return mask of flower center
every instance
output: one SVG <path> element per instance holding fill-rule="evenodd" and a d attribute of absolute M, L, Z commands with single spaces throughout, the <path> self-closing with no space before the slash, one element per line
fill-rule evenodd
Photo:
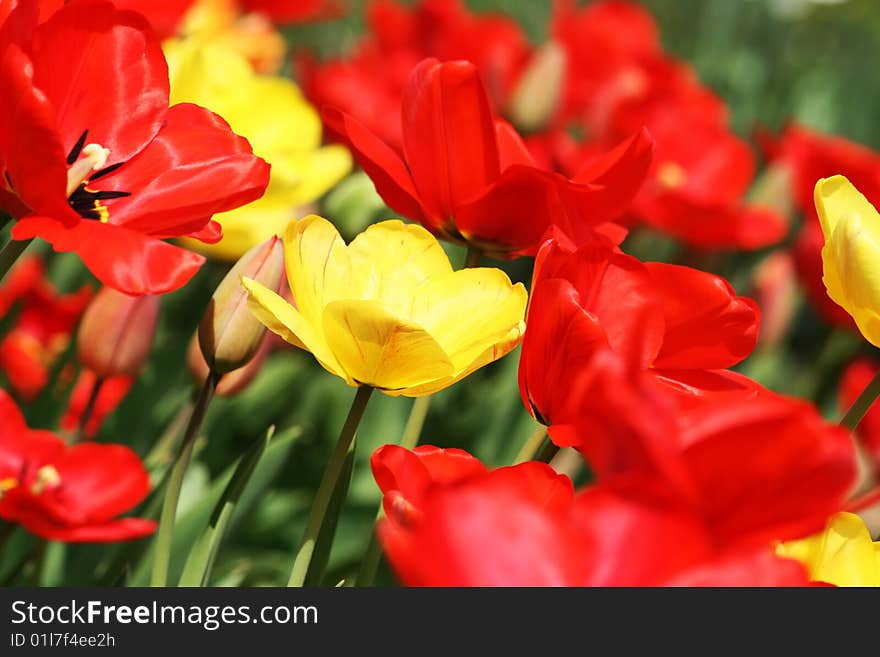
<path fill-rule="evenodd" d="M 57 488 L 61 483 L 61 478 L 55 467 L 51 465 L 44 465 L 37 471 L 35 480 L 31 488 L 33 495 L 39 495 L 45 491 Z"/>
<path fill-rule="evenodd" d="M 658 168 L 657 177 L 662 186 L 668 189 L 674 189 L 680 187 L 686 182 L 687 176 L 685 171 L 681 166 L 674 162 L 665 162 Z"/>
<path fill-rule="evenodd" d="M 14 489 L 18 484 L 17 478 L 12 477 L 8 477 L 6 478 L 0 479 L 0 499 L 2 499 L 4 494 L 8 491 Z"/>
<path fill-rule="evenodd" d="M 82 217 L 107 222 L 109 218 L 109 211 L 101 201 L 129 196 L 131 192 L 115 191 L 99 191 L 88 187 L 91 182 L 116 170 L 125 163 L 121 162 L 106 166 L 111 151 L 96 143 L 85 143 L 89 130 L 85 130 L 67 157 L 68 170 L 66 191 L 69 205 Z"/>

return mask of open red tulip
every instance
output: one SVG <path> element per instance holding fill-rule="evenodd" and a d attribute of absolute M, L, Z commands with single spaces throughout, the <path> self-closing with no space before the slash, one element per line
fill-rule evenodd
<path fill-rule="evenodd" d="M 45 22 L 34 27 L 35 15 L 26 20 L 29 4 L 23 3 L 12 12 L 0 32 L 0 84 L 16 102 L 0 105 L 0 205 L 18 220 L 12 231 L 14 240 L 42 237 L 60 251 L 75 251 L 101 282 L 131 295 L 164 293 L 184 285 L 204 261 L 203 257 L 161 240 L 186 235 L 213 242 L 221 238 L 220 226 L 211 220 L 213 214 L 232 209 L 260 197 L 268 182 L 268 164 L 253 155 L 249 142 L 233 133 L 219 116 L 190 103 L 168 107 L 168 71 L 158 40 L 142 16 L 100 0 L 77 0 L 62 7 Z"/>

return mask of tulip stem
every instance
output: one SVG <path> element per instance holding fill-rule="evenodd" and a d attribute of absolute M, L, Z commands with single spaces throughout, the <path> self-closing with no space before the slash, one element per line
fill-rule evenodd
<path fill-rule="evenodd" d="M 17 260 L 28 247 L 34 239 L 27 240 L 10 240 L 0 251 L 0 283 L 4 279 Z"/>
<path fill-rule="evenodd" d="M 172 548 L 173 531 L 183 480 L 190 461 L 198 432 L 201 426 L 221 375 L 211 369 L 200 391 L 180 446 L 178 456 L 173 467 L 164 498 L 154 550 L 154 559 L 151 580 L 151 586 L 157 587 L 166 586 Z"/>
<path fill-rule="evenodd" d="M 880 394 L 880 372 L 878 372 L 860 394 L 841 419 L 839 424 L 851 431 L 855 430 L 871 406 Z"/>
<path fill-rule="evenodd" d="M 463 268 L 475 268 L 480 266 L 483 254 L 481 250 L 470 245 L 467 249 Z"/>
<path fill-rule="evenodd" d="M 105 381 L 104 377 L 96 377 L 91 389 L 90 395 L 86 405 L 80 417 L 77 431 L 74 437 L 74 442 L 79 442 L 84 438 L 86 427 L 94 411 L 97 400 Z"/>
<path fill-rule="evenodd" d="M 381 559 L 381 547 L 375 530 L 379 522 L 385 516 L 381 500 L 379 506 L 370 536 L 370 540 L 355 581 L 356 585 L 364 587 L 372 585 Z M 402 435 L 400 446 L 410 450 L 418 445 L 423 427 L 430 407 L 431 395 L 415 398 Z"/>
<path fill-rule="evenodd" d="M 288 583 L 289 587 L 300 587 L 304 584 L 311 562 L 317 540 L 325 520 L 325 516 L 352 442 L 364 413 L 373 390 L 371 386 L 360 386 L 357 390 L 348 414 L 320 483 L 314 499 L 305 530 L 296 555 Z"/>
<path fill-rule="evenodd" d="M 514 459 L 514 465 L 533 460 L 539 452 L 544 442 L 547 435 L 547 428 L 544 424 L 539 424 L 530 435 Z"/>

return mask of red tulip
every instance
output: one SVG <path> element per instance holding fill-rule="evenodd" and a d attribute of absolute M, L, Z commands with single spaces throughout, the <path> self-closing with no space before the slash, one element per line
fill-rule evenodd
<path fill-rule="evenodd" d="M 48 432 L 27 429 L 21 414 L 5 392 L 0 391 L 0 518 L 19 524 L 32 533 L 47 539 L 69 542 L 108 542 L 137 538 L 153 533 L 155 522 L 136 518 L 116 518 L 121 514 L 139 504 L 148 494 L 150 487 L 149 476 L 135 453 L 123 445 L 82 443 L 69 447 L 58 437 Z"/>
<path fill-rule="evenodd" d="M 402 114 L 405 161 L 354 118 L 334 109 L 324 110 L 324 120 L 330 129 L 346 141 L 388 205 L 403 216 L 419 222 L 440 237 L 467 244 L 494 255 L 510 257 L 533 252 L 550 226 L 556 226 L 577 243 L 594 227 L 619 217 L 640 185 L 650 158 L 651 142 L 645 133 L 639 133 L 597 162 L 592 162 L 572 180 L 537 168 L 520 138 L 508 124 L 494 119 L 487 95 L 472 64 L 460 61 L 442 63 L 431 59 L 423 61 L 412 73 L 404 96 Z"/>
<path fill-rule="evenodd" d="M 609 349 L 620 358 L 621 381 L 632 379 L 634 371 L 650 371 L 650 377 L 689 398 L 731 392 L 752 395 L 757 385 L 722 371 L 746 357 L 757 342 L 759 313 L 753 301 L 738 296 L 729 284 L 720 277 L 685 267 L 656 263 L 645 264 L 616 250 L 609 242 L 598 240 L 576 249 L 548 240 L 541 248 L 537 256 L 519 372 L 520 388 L 524 403 L 538 420 L 550 425 L 568 424 L 582 413 L 583 394 L 577 390 L 592 385 L 593 375 L 588 372 L 597 353 Z"/>
<path fill-rule="evenodd" d="M 517 23 L 503 14 L 471 14 L 461 0 L 422 0 L 411 7 L 389 0 L 376 0 L 367 6 L 368 35 L 359 42 L 350 56 L 319 64 L 309 58 L 299 58 L 299 66 L 305 92 L 315 105 L 335 107 L 354 117 L 398 153 L 403 153 L 403 141 L 399 115 L 399 108 L 410 72 L 423 58 L 432 57 L 442 60 L 466 59 L 475 65 L 496 109 L 504 109 L 530 55 L 529 41 Z"/>
<path fill-rule="evenodd" d="M 201 256 L 161 241 L 186 234 L 208 242 L 220 239 L 220 226 L 210 219 L 213 214 L 237 207 L 259 197 L 268 183 L 268 165 L 253 154 L 247 141 L 231 132 L 225 121 L 199 106 L 183 104 L 168 108 L 168 70 L 158 41 L 142 17 L 99 0 L 79 0 L 64 6 L 25 38 L 18 29 L 0 45 L 0 83 L 18 102 L 0 106 L 0 170 L 4 189 L 0 204 L 17 218 L 12 237 L 22 240 L 41 236 L 61 251 L 75 251 L 101 281 L 131 295 L 156 294 L 176 289 L 186 283 L 204 261 Z M 22 8 L 17 8 L 5 23 L 21 23 Z"/>
<path fill-rule="evenodd" d="M 0 342 L 0 365 L 11 386 L 22 399 L 29 402 L 40 393 L 48 382 L 52 366 L 68 345 L 72 331 L 92 295 L 92 290 L 87 286 L 72 294 L 60 294 L 47 280 L 43 261 L 35 257 L 22 260 L 13 270 L 0 288 L 0 317 L 16 307 L 17 313 L 13 326 Z"/>
<path fill-rule="evenodd" d="M 98 432 L 107 416 L 114 412 L 127 395 L 134 381 L 131 376 L 115 376 L 103 380 L 91 413 L 82 433 L 87 438 L 93 438 Z M 77 431 L 80 423 L 80 419 L 86 408 L 96 383 L 96 374 L 90 370 L 83 369 L 76 381 L 65 411 L 60 423 L 62 429 L 71 433 Z"/>
<path fill-rule="evenodd" d="M 684 119 L 680 103 L 665 102 L 653 112 L 638 115 L 639 122 L 647 127 L 656 141 L 656 154 L 647 182 L 634 203 L 632 212 L 637 219 L 696 247 L 710 249 L 756 249 L 778 242 L 785 236 L 788 227 L 785 218 L 773 209 L 745 204 L 743 197 L 753 180 L 755 169 L 754 156 L 748 146 L 723 125 L 707 121 L 689 121 Z"/>
<path fill-rule="evenodd" d="M 844 371 L 838 391 L 838 407 L 842 414 L 852 405 L 874 376 L 880 369 L 880 365 L 876 360 L 867 358 L 859 358 L 850 363 Z M 856 435 L 864 449 L 868 458 L 870 466 L 876 477 L 880 478 L 880 406 L 875 401 L 857 427 Z"/>
<path fill-rule="evenodd" d="M 418 511 L 401 524 L 390 517 L 380 525 L 380 537 L 393 568 L 405 584 L 420 586 L 589 586 L 724 585 L 731 586 L 806 585 L 804 569 L 793 561 L 775 558 L 769 544 L 755 549 L 730 549 L 716 542 L 700 518 L 661 492 L 650 480 L 640 480 L 643 496 L 631 497 L 636 482 L 631 480 L 629 492 L 603 486 L 590 487 L 572 499 L 570 486 L 553 485 L 554 477 L 543 464 L 530 463 L 459 478 L 452 482 L 435 481 L 420 494 Z M 399 480 L 409 473 L 401 466 L 395 474 Z M 567 489 L 569 493 L 547 496 L 547 492 Z"/>

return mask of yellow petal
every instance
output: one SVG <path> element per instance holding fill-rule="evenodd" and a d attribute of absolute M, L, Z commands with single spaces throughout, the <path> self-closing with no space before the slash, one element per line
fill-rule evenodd
<path fill-rule="evenodd" d="M 814 198 L 817 211 L 826 241 L 830 239 L 839 223 L 847 221 L 853 217 L 857 218 L 875 241 L 880 242 L 880 216 L 868 200 L 843 176 L 838 175 L 828 178 L 818 180 L 814 192 Z"/>
<path fill-rule="evenodd" d="M 310 215 L 300 220 L 290 222 L 283 237 L 288 282 L 298 311 L 316 331 L 322 331 L 324 307 L 330 302 L 342 298 L 360 298 L 361 282 L 359 276 L 352 275 L 345 243 L 332 223 L 316 215 Z"/>
<path fill-rule="evenodd" d="M 298 206 L 313 202 L 322 196 L 346 176 L 352 168 L 352 158 L 350 152 L 343 146 L 336 144 L 313 150 L 306 153 L 292 154 L 289 159 L 289 166 L 300 174 L 299 182 L 290 191 L 290 196 L 283 199 L 286 203 Z"/>
<path fill-rule="evenodd" d="M 390 312 L 408 318 L 416 289 L 430 278 L 451 272 L 452 267 L 446 254 L 434 236 L 418 224 L 406 224 L 396 219 L 374 224 L 358 235 L 347 248 L 352 274 L 362 282 L 361 298 L 376 300 Z"/>
<path fill-rule="evenodd" d="M 870 534 L 859 516 L 849 513 L 839 513 L 834 516 L 826 529 L 822 532 L 802 540 L 784 543 L 777 551 L 783 556 L 796 559 L 806 565 L 812 580 L 834 584 L 838 586 L 880 586 L 880 543 L 872 543 Z"/>
<path fill-rule="evenodd" d="M 445 353 L 433 338 L 421 327 L 391 314 L 376 302 L 363 300 L 344 300 L 328 303 L 324 315 L 324 335 L 337 360 L 350 379 L 360 384 L 370 385 L 392 394 L 399 394 L 410 387 L 450 376 L 454 369 Z"/>
<path fill-rule="evenodd" d="M 475 369 L 470 367 L 476 359 L 482 360 L 477 367 L 499 358 L 515 347 L 523 328 L 523 322 L 527 301 L 527 294 L 522 284 L 513 285 L 502 270 L 491 268 L 471 268 L 434 277 L 420 286 L 413 297 L 412 319 L 430 332 L 449 355 L 457 372 Z"/>
<path fill-rule="evenodd" d="M 875 345 L 880 345 L 880 333 L 877 326 L 877 314 L 880 309 L 880 246 L 866 230 L 861 218 L 854 215 L 836 224 L 829 248 L 823 249 L 824 265 L 827 265 L 824 278 L 830 297 L 852 315 L 865 338 Z"/>
<path fill-rule="evenodd" d="M 289 343 L 311 352 L 324 368 L 332 373 L 345 378 L 345 374 L 324 339 L 321 330 L 309 324 L 297 309 L 280 296 L 252 279 L 242 278 L 242 284 L 249 293 L 248 306 L 257 318 L 271 331 Z"/>

